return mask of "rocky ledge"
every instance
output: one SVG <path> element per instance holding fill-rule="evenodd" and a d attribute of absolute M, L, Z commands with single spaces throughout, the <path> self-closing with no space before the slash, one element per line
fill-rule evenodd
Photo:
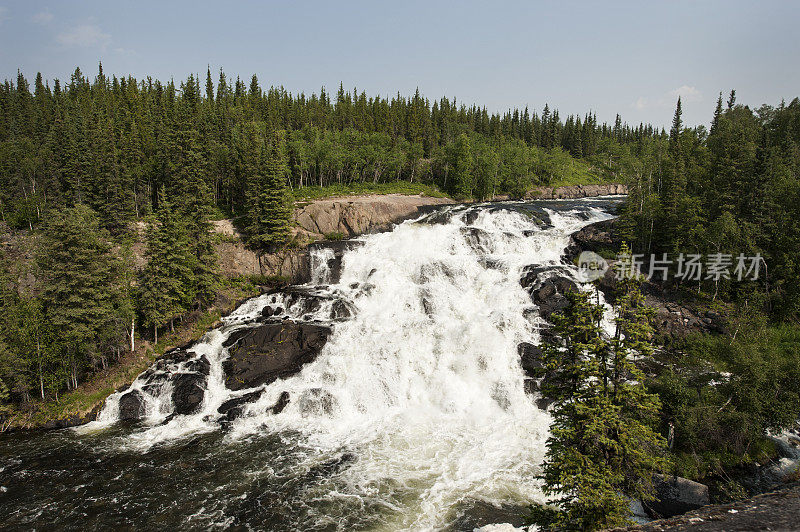
<path fill-rule="evenodd" d="M 639 526 L 614 529 L 618 531 L 622 530 L 652 532 L 672 530 L 697 532 L 708 531 L 799 530 L 798 517 L 800 513 L 800 482 L 795 484 L 780 490 L 760 495 L 753 498 L 732 503 L 706 506 L 677 517 L 658 520 Z"/>
<path fill-rule="evenodd" d="M 575 185 L 556 187 L 537 187 L 531 190 L 526 196 L 526 198 L 533 199 L 576 199 L 588 197 L 593 197 L 609 195 L 624 195 L 628 193 L 627 185 L 613 183 L 609 184 Z"/>
<path fill-rule="evenodd" d="M 378 195 L 341 197 L 318 200 L 299 206 L 295 211 L 293 217 L 295 224 L 293 231 L 295 239 L 301 246 L 278 253 L 262 256 L 260 261 L 258 255 L 245 247 L 241 236 L 230 220 L 215 221 L 215 231 L 223 237 L 217 246 L 222 274 L 232 277 L 243 275 L 278 275 L 286 278 L 294 284 L 308 281 L 309 272 L 307 251 L 304 247 L 307 243 L 332 238 L 351 238 L 359 235 L 387 231 L 395 224 L 422 214 L 427 210 L 443 205 L 455 203 L 451 199 L 416 195 L 386 194 Z"/>
<path fill-rule="evenodd" d="M 681 287 L 654 281 L 645 281 L 641 286 L 647 304 L 656 309 L 655 327 L 659 336 L 658 340 L 664 342 L 685 337 L 692 333 L 726 333 L 728 325 L 725 317 L 718 312 L 706 309 L 693 301 Z M 564 263 L 572 263 L 583 251 L 591 251 L 606 256 L 612 256 L 619 251 L 622 241 L 617 231 L 618 219 L 611 219 L 588 225 L 571 236 L 571 241 L 563 257 Z M 614 259 L 608 260 L 612 266 L 598 282 L 598 287 L 608 302 L 613 303 L 617 296 L 617 283 L 613 267 Z"/>

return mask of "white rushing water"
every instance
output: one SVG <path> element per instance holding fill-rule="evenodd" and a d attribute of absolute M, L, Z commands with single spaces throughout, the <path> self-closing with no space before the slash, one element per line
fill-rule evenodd
<path fill-rule="evenodd" d="M 447 524 L 454 507 L 467 501 L 478 500 L 496 504 L 543 500 L 539 482 L 534 478 L 545 451 L 550 417 L 525 393 L 517 346 L 520 342 L 538 343 L 538 319 L 530 296 L 518 281 L 525 266 L 558 264 L 571 234 L 584 225 L 611 217 L 588 201 L 580 209 L 548 209 L 550 227 L 544 227 L 524 211 L 502 208 L 454 208 L 443 223 L 405 222 L 390 232 L 359 238 L 363 244 L 345 253 L 339 282 L 329 286 L 331 250 L 321 249 L 312 259 L 312 283 L 321 294 L 347 302 L 353 318 L 334 323 L 330 338 L 317 359 L 294 376 L 271 383 L 258 401 L 247 406 L 243 417 L 235 421 L 227 437 L 231 443 L 265 433 L 282 434 L 301 443 L 309 464 L 317 463 L 346 451 L 356 457 L 340 473 L 336 491 L 322 485 L 317 496 L 332 500 L 358 498 L 366 504 L 386 507 L 387 515 L 376 528 L 420 530 L 438 529 Z M 233 330 L 246 326 L 267 305 L 280 306 L 284 316 L 330 323 L 330 305 L 324 305 L 311 316 L 302 316 L 276 294 L 251 299 L 224 320 L 223 328 L 209 332 L 192 350 L 199 356 L 204 354 L 212 366 L 200 412 L 164 421 L 171 411 L 169 384 L 153 387 L 142 377 L 131 386 L 145 394 L 148 427 L 124 438 L 123 445 L 141 449 L 189 434 L 219 429 L 216 410 L 223 401 L 253 390 L 227 391 L 221 364 L 228 354 L 221 344 Z M 99 429 L 117 420 L 120 393 L 110 397 L 98 420 L 83 431 Z M 267 413 L 283 391 L 289 391 L 290 402 L 279 415 Z M 180 363 L 162 370 L 181 371 Z"/>

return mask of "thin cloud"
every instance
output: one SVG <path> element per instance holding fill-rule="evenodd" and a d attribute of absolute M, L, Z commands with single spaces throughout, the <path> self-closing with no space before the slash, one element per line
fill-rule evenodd
<path fill-rule="evenodd" d="M 56 36 L 56 41 L 64 46 L 73 47 L 85 47 L 100 46 L 104 47 L 110 43 L 111 39 L 111 35 L 104 32 L 97 24 L 81 24 Z"/>
<path fill-rule="evenodd" d="M 47 9 L 39 12 L 33 15 L 32 20 L 35 24 L 47 25 L 52 21 L 54 17 L 52 13 Z"/>
<path fill-rule="evenodd" d="M 702 93 L 694 86 L 683 85 L 671 91 L 670 90 L 670 95 L 674 98 L 680 97 L 683 101 L 694 102 L 702 100 Z"/>
<path fill-rule="evenodd" d="M 631 104 L 632 107 L 638 110 L 642 110 L 648 107 L 649 103 L 647 98 L 643 97 L 639 97 L 633 104 Z"/>
<path fill-rule="evenodd" d="M 683 85 L 675 89 L 671 90 L 656 98 L 649 98 L 641 95 L 636 101 L 631 104 L 631 107 L 639 111 L 651 108 L 661 108 L 674 106 L 677 98 L 680 97 L 683 102 L 698 102 L 702 100 L 702 93 L 695 86 Z"/>

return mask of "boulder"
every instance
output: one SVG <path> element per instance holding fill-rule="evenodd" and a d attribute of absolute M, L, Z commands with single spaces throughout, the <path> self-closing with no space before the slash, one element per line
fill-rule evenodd
<path fill-rule="evenodd" d="M 175 414 L 186 415 L 196 412 L 202 403 L 204 396 L 206 379 L 206 375 L 199 373 L 189 372 L 187 373 L 178 373 L 172 380 L 173 384 L 172 399 Z"/>
<path fill-rule="evenodd" d="M 598 222 L 588 225 L 571 235 L 570 245 L 566 249 L 563 257 L 566 262 L 572 262 L 584 251 L 600 252 L 602 250 L 617 247 L 618 242 L 614 234 L 614 227 L 617 219 L 611 219 Z"/>
<path fill-rule="evenodd" d="M 646 503 L 646 508 L 653 517 L 664 518 L 682 514 L 699 508 L 710 503 L 708 486 L 680 477 L 674 476 L 654 475 L 653 482 L 655 490 L 656 500 Z"/>
<path fill-rule="evenodd" d="M 137 421 L 141 419 L 144 413 L 143 410 L 143 398 L 141 394 L 138 390 L 133 390 L 122 395 L 119 400 L 119 421 Z"/>
<path fill-rule="evenodd" d="M 265 390 L 257 390 L 229 400 L 224 402 L 217 410 L 222 416 L 219 421 L 224 428 L 228 428 L 231 422 L 243 415 L 246 405 L 254 402 L 260 399 Z M 281 413 L 288 404 L 290 397 L 288 391 L 283 391 L 274 405 L 265 411 L 274 415 Z"/>
<path fill-rule="evenodd" d="M 280 323 L 269 323 L 233 332 L 223 345 L 229 349 L 229 358 L 223 362 L 223 369 L 226 376 L 225 384 L 228 389 L 237 390 L 269 384 L 279 378 L 285 378 L 299 372 L 303 365 L 314 360 L 318 355 L 330 335 L 331 329 L 324 326 L 286 321 Z"/>
<path fill-rule="evenodd" d="M 244 394 L 241 396 L 230 399 L 222 403 L 218 408 L 218 413 L 222 414 L 224 420 L 231 421 L 241 416 L 245 405 L 257 401 L 261 396 L 264 390 L 258 390 Z"/>
<path fill-rule="evenodd" d="M 571 280 L 561 276 L 557 276 L 548 279 L 543 282 L 540 287 L 532 291 L 532 296 L 533 300 L 538 306 L 541 317 L 546 320 L 554 313 L 564 309 L 569 304 L 565 294 L 572 292 L 576 292 L 578 289 L 577 284 Z"/>
<path fill-rule="evenodd" d="M 526 375 L 526 376 L 535 378 L 538 377 L 537 372 L 543 368 L 544 368 L 544 362 L 542 359 L 542 348 L 527 342 L 523 342 L 517 345 L 518 353 L 520 357 L 520 364 Z"/>

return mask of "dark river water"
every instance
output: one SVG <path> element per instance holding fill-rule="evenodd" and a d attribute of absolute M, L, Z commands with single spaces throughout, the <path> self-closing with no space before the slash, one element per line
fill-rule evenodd
<path fill-rule="evenodd" d="M 346 301 L 353 317 L 331 324 L 333 332 L 318 358 L 299 373 L 263 387 L 263 399 L 248 406 L 243 417 L 223 431 L 216 414 L 218 405 L 236 395 L 223 385 L 224 340 L 233 331 L 249 326 L 270 301 L 264 296 L 250 300 L 193 348 L 211 365 L 201 408 L 192 414 L 171 416 L 169 375 L 164 375 L 162 388 L 134 385 L 146 400 L 145 421 L 134 426 L 117 423 L 119 393 L 110 399 L 99 421 L 78 430 L 0 434 L 0 528 L 5 529 L 99 529 L 384 530 L 470 530 L 491 523 L 522 524 L 528 502 L 544 500 L 536 474 L 544 453 L 550 418 L 525 391 L 525 376 L 519 362 L 518 343 L 539 341 L 536 308 L 518 280 L 530 265 L 566 269 L 560 258 L 572 232 L 589 223 L 608 218 L 615 201 L 593 200 L 446 208 L 421 221 L 403 223 L 390 233 L 366 236 L 343 259 L 340 279 L 326 281 L 325 260 L 319 261 L 315 289 L 330 299 Z M 275 416 L 268 409 L 282 393 L 289 393 L 289 405 Z M 290 318 L 325 322 L 324 307 L 316 315 Z"/>

